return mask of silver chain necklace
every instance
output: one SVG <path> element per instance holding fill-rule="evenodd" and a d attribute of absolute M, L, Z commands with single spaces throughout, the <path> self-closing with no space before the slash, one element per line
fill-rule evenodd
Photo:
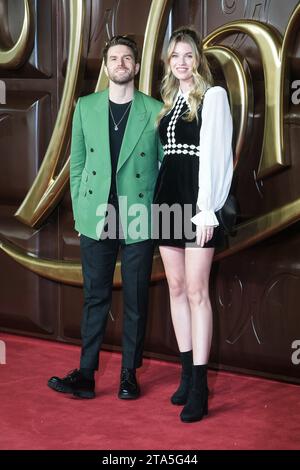
<path fill-rule="evenodd" d="M 118 123 L 116 123 L 116 122 L 113 115 L 110 104 L 109 102 L 109 106 L 110 114 L 114 124 L 114 130 L 117 131 L 118 131 L 119 127 L 118 127 L 125 116 L 132 103 L 132 101 L 130 101 L 130 102 L 126 108 L 126 109 Z"/>

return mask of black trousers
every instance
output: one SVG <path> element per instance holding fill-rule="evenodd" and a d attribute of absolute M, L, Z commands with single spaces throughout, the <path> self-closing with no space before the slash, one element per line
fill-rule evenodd
<path fill-rule="evenodd" d="M 99 355 L 105 331 L 112 298 L 113 277 L 119 249 L 121 247 L 121 270 L 123 286 L 124 307 L 123 316 L 122 356 L 122 367 L 137 368 L 142 365 L 143 348 L 147 318 L 149 285 L 151 276 L 153 253 L 153 242 L 149 240 L 126 245 L 123 240 L 115 239 L 109 239 L 96 241 L 81 234 L 80 239 L 81 258 L 84 284 L 84 304 L 81 328 L 82 346 L 80 367 L 97 370 L 99 366 Z"/>

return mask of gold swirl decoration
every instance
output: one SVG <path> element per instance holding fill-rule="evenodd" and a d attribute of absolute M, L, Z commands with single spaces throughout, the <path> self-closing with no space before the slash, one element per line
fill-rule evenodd
<path fill-rule="evenodd" d="M 24 6 L 24 17 L 21 32 L 18 39 L 15 44 L 11 47 L 4 48 L 0 46 L 0 68 L 11 69 L 16 69 L 20 67 L 26 60 L 33 46 L 34 30 L 34 22 L 32 9 L 28 1 L 29 0 L 23 0 Z"/>
<path fill-rule="evenodd" d="M 229 47 L 221 46 L 216 43 L 234 33 L 244 33 L 254 40 L 260 52 L 263 66 L 265 82 L 265 111 L 264 134 L 258 177 L 263 178 L 281 170 L 289 165 L 285 155 L 283 141 L 283 111 L 285 100 L 283 83 L 287 78 L 287 66 L 288 48 L 298 31 L 297 26 L 300 14 L 300 7 L 298 3 L 290 19 L 283 39 L 273 28 L 254 20 L 232 21 L 212 32 L 204 41 L 205 53 L 214 57 L 222 67 L 227 84 L 237 136 L 236 149 L 236 164 L 241 153 L 247 134 L 248 117 L 253 108 L 253 92 L 249 73 L 243 65 L 243 59 Z M 84 3 L 79 0 L 72 0 L 71 7 L 70 57 L 62 102 L 55 129 L 48 150 L 34 184 L 16 214 L 21 221 L 33 227 L 41 223 L 60 200 L 69 175 L 68 160 L 64 165 L 63 170 L 55 176 L 58 164 L 64 156 L 63 152 L 71 117 L 72 104 L 78 72 L 83 31 Z M 237 235 L 229 240 L 229 247 L 217 255 L 215 259 L 220 259 L 234 253 L 267 237 L 300 219 L 300 200 L 296 200 L 261 216 L 253 219 L 237 227 Z M 24 266 L 42 276 L 70 284 L 79 285 L 82 281 L 80 264 L 65 261 L 43 260 L 26 253 L 6 242 L 1 242 L 0 246 L 6 253 Z M 140 89 L 147 93 L 151 92 L 152 73 L 156 49 L 162 18 L 168 13 L 170 2 L 166 0 L 154 0 L 151 5 L 145 36 L 140 78 Z M 163 268 L 159 256 L 155 254 L 153 278 L 157 279 L 164 276 Z M 106 83 L 102 64 L 96 89 L 102 89 Z M 120 281 L 120 266 L 118 262 L 114 280 L 117 286 Z"/>

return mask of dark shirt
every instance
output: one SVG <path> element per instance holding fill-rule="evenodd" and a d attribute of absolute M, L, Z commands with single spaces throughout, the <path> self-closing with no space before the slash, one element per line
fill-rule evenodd
<path fill-rule="evenodd" d="M 109 100 L 109 104 L 110 108 L 109 113 L 109 128 L 110 146 L 111 164 L 112 170 L 111 185 L 109 199 L 109 203 L 113 205 L 117 208 L 118 204 L 117 194 L 116 179 L 116 174 L 119 156 L 126 127 L 131 106 L 131 102 L 120 104 L 115 103 Z M 115 123 L 117 124 L 118 130 L 115 130 Z"/>

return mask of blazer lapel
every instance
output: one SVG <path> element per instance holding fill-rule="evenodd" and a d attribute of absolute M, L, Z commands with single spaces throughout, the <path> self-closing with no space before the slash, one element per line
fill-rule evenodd
<path fill-rule="evenodd" d="M 146 110 L 142 96 L 137 90 L 135 90 L 134 97 L 131 107 L 123 139 L 119 157 L 118 162 L 117 173 L 123 165 L 130 156 L 140 137 L 147 124 L 150 117 L 150 113 Z"/>
<path fill-rule="evenodd" d="M 94 135 L 99 135 L 99 152 L 101 156 L 101 163 L 105 165 L 111 173 L 111 158 L 110 154 L 109 131 L 108 98 L 109 97 L 108 88 L 103 91 L 96 95 L 95 103 L 93 108 L 96 113 L 96 116 L 90 124 L 93 128 L 95 133 Z"/>

